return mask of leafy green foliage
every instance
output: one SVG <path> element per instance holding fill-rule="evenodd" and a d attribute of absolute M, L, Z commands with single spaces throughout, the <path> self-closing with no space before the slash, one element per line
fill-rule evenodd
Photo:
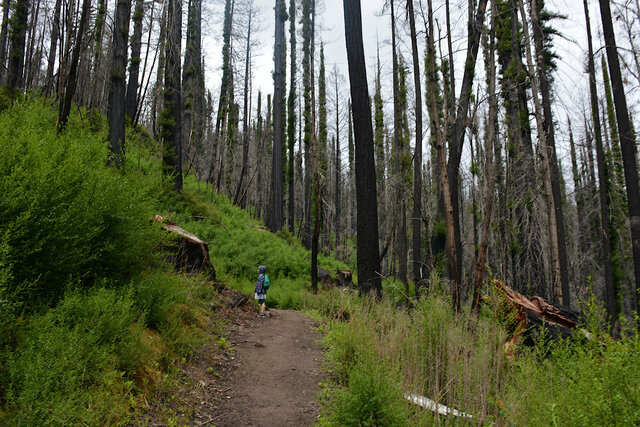
<path fill-rule="evenodd" d="M 123 373 L 130 372 L 144 357 L 144 349 L 134 344 L 140 329 L 131 329 L 132 325 L 136 325 L 136 313 L 131 310 L 133 301 L 129 295 L 103 288 L 99 288 L 85 295 L 78 292 L 69 293 L 56 308 L 43 314 L 31 316 L 19 332 L 19 343 L 7 359 L 2 385 L 6 392 L 6 406 L 11 410 L 7 422 L 19 425 L 45 425 L 54 423 L 91 424 L 108 423 L 111 417 L 121 417 L 127 406 L 124 395 L 131 386 L 123 377 Z"/>
<path fill-rule="evenodd" d="M 273 285 L 269 292 L 270 306 L 277 300 L 282 300 L 284 306 L 296 306 L 296 295 L 310 283 L 310 271 L 309 252 L 300 245 L 299 241 L 284 230 L 275 235 L 263 229 L 261 223 L 251 217 L 249 213 L 236 207 L 227 199 L 218 194 L 214 195 L 214 206 L 203 204 L 202 199 L 208 198 L 211 194 L 199 193 L 194 179 L 190 176 L 185 182 L 185 190 L 170 203 L 185 211 L 180 223 L 182 227 L 195 234 L 208 243 L 212 262 L 216 269 L 219 280 L 224 282 L 251 295 L 255 284 L 258 265 L 266 265 Z M 319 265 L 328 270 L 347 268 L 344 264 L 329 258 L 319 257 Z M 282 292 L 281 299 L 278 292 Z"/>
<path fill-rule="evenodd" d="M 0 295 L 11 300 L 49 304 L 61 297 L 67 283 L 91 284 L 96 278 L 108 276 L 125 280 L 144 262 L 148 262 L 149 249 L 159 241 L 159 231 L 150 226 L 148 221 L 154 210 L 154 199 L 150 196 L 160 188 L 160 179 L 131 172 L 123 175 L 105 166 L 107 155 L 104 135 L 91 133 L 81 117 L 75 117 L 81 126 L 70 126 L 63 135 L 58 136 L 55 131 L 56 114 L 41 102 L 34 101 L 15 105 L 0 115 L 0 190 L 4 196 L 0 199 L 0 215 L 3 219 L 0 228 L 0 270 L 2 274 L 0 285 Z"/>
<path fill-rule="evenodd" d="M 141 394 L 154 390 L 180 362 L 207 338 L 209 303 L 216 298 L 210 283 L 165 272 L 156 254 L 166 233 L 149 220 L 162 206 L 172 203 L 163 181 L 157 147 L 144 132 L 129 130 L 126 170 L 117 172 L 106 166 L 107 155 L 103 117 L 93 111 L 72 114 L 65 133 L 56 135 L 56 114 L 42 100 L 27 101 L 14 101 L 12 108 L 0 112 L 0 187 L 5 195 L 0 201 L 0 309 L 0 424 L 23 425 L 111 425 L 123 423 L 144 400 Z"/>
<path fill-rule="evenodd" d="M 618 340 L 612 339 L 604 327 L 605 310 L 592 298 L 583 309 L 586 315 L 585 327 L 571 340 L 552 342 L 541 341 L 531 352 L 523 349 L 514 369 L 508 378 L 504 399 L 504 420 L 513 423 L 533 425 L 640 425 L 640 373 L 637 368 L 640 358 L 640 340 L 635 332 Z"/>
<path fill-rule="evenodd" d="M 401 426 L 410 425 L 408 404 L 403 398 L 401 384 L 397 375 L 390 368 L 389 364 L 383 360 L 378 359 L 371 351 L 357 355 L 353 368 L 348 371 L 348 387 L 337 389 L 330 404 L 331 414 L 323 423 L 328 425 L 345 426 Z"/>

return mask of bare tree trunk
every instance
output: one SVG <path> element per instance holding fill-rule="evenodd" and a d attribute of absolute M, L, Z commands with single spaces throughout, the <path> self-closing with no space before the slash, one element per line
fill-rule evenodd
<path fill-rule="evenodd" d="M 336 120 L 335 156 L 335 216 L 335 242 L 336 252 L 339 246 L 341 238 L 340 231 L 341 231 L 340 222 L 341 210 L 340 194 L 341 161 L 340 133 L 339 112 L 339 98 L 338 75 L 335 71 L 335 98 Z"/>
<path fill-rule="evenodd" d="M 290 0 L 289 13 L 290 26 L 289 30 L 290 38 L 290 81 L 287 116 L 288 156 L 287 177 L 288 187 L 289 203 L 288 220 L 289 230 L 293 235 L 295 222 L 295 179 L 294 156 L 296 119 L 295 114 L 296 89 L 297 73 L 296 46 L 296 0 Z M 297 172 L 302 172 L 299 168 Z"/>
<path fill-rule="evenodd" d="M 70 66 L 69 75 L 66 86 L 64 99 L 60 104 L 57 128 L 58 132 L 59 133 L 63 131 L 66 125 L 71 108 L 71 105 L 75 91 L 77 79 L 77 71 L 80 54 L 83 46 L 83 38 L 85 25 L 88 18 L 91 0 L 83 0 L 82 9 L 77 36 L 76 38 Z M 124 142 L 124 133 L 121 140 Z"/>
<path fill-rule="evenodd" d="M 640 188 L 638 180 L 638 171 L 636 162 L 635 143 L 635 137 L 631 127 L 623 84 L 611 15 L 610 4 L 607 0 L 599 0 L 608 62 L 614 98 L 616 118 L 620 139 L 623 160 L 625 180 L 627 192 L 628 210 L 631 234 L 635 280 L 635 291 L 632 297 L 631 306 L 638 313 L 637 296 L 640 287 L 640 196 Z"/>
<path fill-rule="evenodd" d="M 530 47 L 531 43 L 523 2 L 522 0 L 518 0 L 518 6 L 522 19 L 522 26 L 526 58 L 529 76 L 531 80 L 531 87 L 535 112 L 535 118 L 538 130 L 538 135 L 540 143 L 540 151 L 542 159 L 543 177 L 543 181 L 545 189 L 545 200 L 547 207 L 549 225 L 550 248 L 552 260 L 553 279 L 551 293 L 552 297 L 552 301 L 556 303 L 561 302 L 568 307 L 569 297 L 565 297 L 562 292 L 561 281 L 558 234 L 557 233 L 558 227 L 555 214 L 556 210 L 551 181 L 552 175 L 549 159 L 549 149 L 547 141 L 548 135 L 543 123 L 543 114 L 542 107 L 539 96 L 539 90 L 540 84 L 538 78 L 539 74 L 534 69 L 533 61 Z M 542 71 L 538 68 L 538 72 Z"/>
<path fill-rule="evenodd" d="M 144 63 L 142 69 L 142 74 L 139 79 L 141 83 L 138 88 L 137 99 L 139 100 L 137 109 L 134 120 L 134 125 L 138 124 L 140 115 L 151 79 L 152 72 L 155 66 L 158 55 L 159 47 L 155 49 L 151 66 L 149 70 L 149 75 L 146 83 L 144 83 L 146 75 L 147 65 L 150 56 L 151 44 L 151 37 L 153 33 L 154 15 L 156 1 L 153 0 L 151 4 L 151 9 L 149 22 L 150 22 L 148 30 L 147 45 Z"/>
<path fill-rule="evenodd" d="M 447 244 L 449 263 L 449 267 L 451 275 L 451 286 L 452 302 L 453 306 L 456 311 L 460 311 L 460 295 L 459 266 L 454 235 L 455 231 L 454 212 L 452 202 L 452 195 L 450 191 L 449 180 L 446 158 L 446 149 L 444 143 L 444 138 L 440 124 L 436 94 L 437 90 L 436 83 L 435 50 L 432 1 L 428 0 L 428 7 L 429 31 L 427 45 L 427 55 L 428 61 L 427 68 L 428 94 L 430 103 L 431 115 L 431 129 L 435 134 L 437 158 L 440 174 L 440 182 L 445 208 L 445 215 L 447 234 Z"/>
<path fill-rule="evenodd" d="M 472 92 L 472 87 L 475 71 L 481 34 L 484 23 L 485 12 L 488 0 L 479 0 L 475 14 L 474 22 L 468 21 L 467 49 L 463 76 L 455 119 L 455 128 L 453 134 L 453 140 L 449 147 L 448 174 L 453 212 L 454 224 L 454 233 L 457 261 L 456 271 L 458 275 L 454 280 L 462 284 L 462 252 L 461 229 L 458 204 L 459 194 L 459 186 L 458 177 L 464 139 L 467 123 L 468 113 Z"/>
<path fill-rule="evenodd" d="M 173 179 L 174 185 L 174 191 L 182 191 L 182 176 L 181 121 L 182 117 L 181 100 L 180 70 L 182 22 L 182 2 L 178 0 L 168 0 L 167 7 L 167 38 L 165 44 L 165 67 L 164 80 L 165 84 L 163 118 L 163 171 Z"/>
<path fill-rule="evenodd" d="M 396 242 L 397 244 L 396 251 L 398 255 L 398 273 L 400 281 L 405 284 L 405 292 L 408 296 L 407 252 L 406 208 L 405 195 L 405 177 L 404 162 L 401 160 L 404 153 L 403 139 L 402 116 L 405 105 L 400 105 L 401 101 L 399 75 L 401 71 L 397 53 L 396 29 L 395 16 L 394 0 L 390 0 L 391 18 L 393 75 L 394 123 L 394 164 L 396 183 L 396 194 L 397 210 L 394 216 L 396 220 L 395 228 L 397 238 Z"/>
<path fill-rule="evenodd" d="M 551 214 L 556 227 L 551 229 L 551 233 L 556 235 L 551 239 L 556 241 L 557 260 L 556 271 L 554 279 L 555 286 L 559 288 L 555 294 L 562 293 L 562 298 L 554 300 L 558 304 L 561 300 L 563 305 L 570 307 L 571 303 L 568 272 L 564 225 L 564 219 L 560 186 L 560 175 L 556 153 L 555 138 L 551 105 L 550 85 L 548 79 L 544 54 L 543 37 L 539 14 L 539 7 L 536 0 L 531 0 L 530 7 L 533 35 L 536 51 L 537 76 L 542 100 L 542 123 L 543 129 L 539 128 L 539 134 L 544 133 L 546 142 L 550 176 L 550 180 L 554 210 Z M 524 14 L 522 22 L 526 22 Z"/>
<path fill-rule="evenodd" d="M 125 128 L 125 75 L 129 20 L 130 20 L 131 0 L 118 0 L 116 11 L 113 35 L 113 57 L 111 70 L 110 74 L 111 78 L 111 84 L 109 94 L 109 104 L 108 111 L 110 151 L 109 164 L 113 165 L 116 169 L 120 169 L 123 165 L 124 160 Z"/>
<path fill-rule="evenodd" d="M 152 96 L 151 114 L 152 118 L 152 130 L 153 134 L 156 139 L 161 139 L 160 133 L 159 118 L 162 109 L 161 105 L 163 96 L 162 93 L 164 85 L 164 72 L 166 59 L 165 58 L 165 42 L 167 37 L 168 25 L 168 18 L 167 14 L 168 10 L 168 5 L 165 3 L 162 8 L 158 40 L 156 51 L 159 56 L 158 65 L 156 71 L 156 78 L 154 84 Z"/>
<path fill-rule="evenodd" d="M 422 232 L 421 228 L 422 220 L 422 104 L 420 62 L 418 48 L 414 13 L 413 0 L 407 0 L 407 4 L 410 26 L 413 66 L 415 97 L 415 118 L 416 122 L 415 129 L 414 173 L 413 174 L 414 183 L 413 202 L 412 225 L 413 235 L 413 273 L 417 297 L 423 279 L 422 266 Z M 448 13 L 446 18 L 449 19 Z"/>
<path fill-rule="evenodd" d="M 144 0 L 136 0 L 134 13 L 133 15 L 134 29 L 131 44 L 131 58 L 129 66 L 129 79 L 125 97 L 125 114 L 133 124 L 136 115 L 138 99 L 137 100 L 139 74 L 140 68 L 142 40 L 142 26 L 144 14 Z"/>
<path fill-rule="evenodd" d="M 17 0 L 15 11 L 12 17 L 11 34 L 11 47 L 9 56 L 8 77 L 7 83 L 10 90 L 23 89 L 24 85 L 24 81 L 23 77 L 24 67 L 25 48 L 29 5 L 29 0 Z"/>
<path fill-rule="evenodd" d="M 7 42 L 8 31 L 9 17 L 9 12 L 10 0 L 3 0 L 2 5 L 2 25 L 0 31 L 0 84 L 3 84 L 6 73 L 7 49 L 8 49 Z M 55 15 L 59 15 L 60 0 L 57 0 L 56 4 L 58 13 Z"/>
<path fill-rule="evenodd" d="M 380 296 L 382 288 L 379 272 L 380 268 L 376 183 L 372 124 L 369 103 L 369 94 L 366 76 L 366 69 L 362 35 L 362 26 L 360 0 L 343 0 L 345 28 L 345 33 L 353 110 L 355 140 L 357 217 L 357 257 L 359 280 L 358 286 L 361 293 L 368 293 L 373 290 Z"/>
<path fill-rule="evenodd" d="M 482 235 L 476 263 L 476 273 L 472 305 L 475 312 L 479 313 L 480 298 L 486 260 L 487 259 L 489 235 L 494 201 L 494 194 L 495 180 L 493 159 L 495 143 L 497 136 L 497 123 L 498 101 L 496 93 L 495 40 L 497 7 L 492 0 L 491 25 L 489 34 L 485 35 L 487 42 L 485 49 L 485 58 L 486 78 L 488 86 L 489 108 L 487 120 L 487 135 L 485 147 L 485 179 L 486 187 L 485 194 L 486 200 L 481 229 Z"/>
<path fill-rule="evenodd" d="M 284 196 L 283 193 L 283 152 L 285 113 L 285 91 L 284 84 L 286 77 L 286 53 L 284 23 L 285 23 L 287 16 L 286 8 L 284 0 L 276 0 L 275 13 L 275 37 L 274 58 L 275 62 L 274 79 L 274 98 L 273 103 L 274 121 L 274 134 L 272 154 L 271 199 L 271 213 L 269 216 L 269 228 L 274 232 L 279 231 L 284 224 L 283 207 Z"/>
<path fill-rule="evenodd" d="M 249 100 L 249 82 L 250 68 L 251 25 L 252 11 L 250 8 L 249 13 L 246 48 L 245 69 L 244 95 L 243 130 L 243 142 L 242 167 L 234 198 L 234 203 L 239 204 L 240 202 L 239 198 L 241 193 L 243 184 L 247 171 L 248 163 L 249 141 L 249 112 L 248 108 Z"/>
<path fill-rule="evenodd" d="M 38 19 L 40 7 L 40 0 L 36 0 L 36 3 L 32 4 L 31 14 L 31 18 L 29 26 L 29 35 L 28 40 L 29 40 L 27 49 L 25 65 L 27 68 L 25 72 L 24 82 L 25 88 L 29 89 L 33 74 L 39 71 L 40 63 L 37 64 L 37 71 L 36 68 L 36 64 L 34 56 L 34 51 L 36 43 L 36 38 Z"/>
<path fill-rule="evenodd" d="M 95 22 L 95 30 L 94 28 L 95 35 L 93 55 L 93 65 L 92 78 L 94 79 L 95 85 L 89 101 L 89 106 L 93 107 L 101 102 L 103 85 L 102 80 L 98 78 L 98 74 L 100 71 L 100 59 L 102 55 L 102 49 L 103 33 L 107 8 L 107 0 L 99 0 Z"/>

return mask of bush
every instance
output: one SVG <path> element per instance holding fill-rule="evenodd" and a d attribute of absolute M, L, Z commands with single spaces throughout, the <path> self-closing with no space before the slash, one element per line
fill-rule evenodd
<path fill-rule="evenodd" d="M 20 332 L 17 346 L 7 357 L 5 394 L 8 423 L 21 425 L 80 424 L 108 424 L 113 420 L 121 418 L 128 408 L 128 400 L 125 396 L 132 384 L 124 378 L 127 373 L 132 374 L 145 358 L 146 351 L 138 342 L 139 329 L 135 328 L 137 316 L 132 307 L 133 302 L 129 295 L 112 289 L 98 288 L 86 294 L 73 292 L 62 300 L 58 306 L 44 314 L 31 316 Z"/>
<path fill-rule="evenodd" d="M 186 291 L 184 281 L 178 276 L 156 272 L 147 272 L 133 282 L 135 305 L 140 312 L 144 313 L 144 320 L 147 327 L 158 330 L 169 321 L 169 311 L 175 303 L 186 303 Z"/>
<path fill-rule="evenodd" d="M 348 387 L 336 389 L 329 405 L 331 412 L 328 418 L 324 420 L 326 424 L 340 426 L 399 426 L 410 425 L 408 418 L 409 412 L 407 403 L 403 397 L 402 387 L 398 376 L 386 361 L 382 360 L 376 355 L 370 351 L 359 354 L 353 367 L 348 372 Z"/>
<path fill-rule="evenodd" d="M 104 134 L 92 134 L 85 123 L 73 126 L 79 119 L 72 120 L 63 135 L 56 134 L 56 113 L 39 101 L 14 105 L 0 114 L 0 191 L 4 195 L 0 200 L 0 276 L 0 298 L 29 302 L 30 309 L 37 303 L 50 304 L 62 296 L 66 283 L 75 282 L 90 285 L 96 278 L 109 276 L 114 279 L 126 280 L 143 262 L 148 261 L 151 247 L 157 244 L 160 235 L 158 229 L 149 225 L 149 219 L 155 211 L 155 198 L 161 187 L 161 179 L 129 172 L 125 175 L 106 167 L 107 151 Z"/>
<path fill-rule="evenodd" d="M 163 355 L 167 366 L 172 356 L 186 357 L 208 338 L 204 331 L 209 327 L 209 303 L 217 298 L 210 282 L 205 279 L 202 280 L 198 277 L 190 278 L 180 275 L 157 271 L 147 272 L 133 282 L 133 291 L 134 305 L 144 316 L 145 325 L 159 332 L 166 345 L 166 350 L 172 353 Z"/>
<path fill-rule="evenodd" d="M 611 339 L 602 325 L 605 318 L 604 308 L 598 305 L 592 298 L 583 310 L 586 315 L 585 327 L 588 331 L 589 339 L 579 331 L 571 340 L 550 342 L 540 341 L 532 351 L 522 351 L 514 371 L 508 378 L 504 398 L 503 421 L 535 425 L 565 425 L 569 426 L 596 425 L 640 425 L 640 369 L 640 338 L 635 330 L 618 340 Z"/>

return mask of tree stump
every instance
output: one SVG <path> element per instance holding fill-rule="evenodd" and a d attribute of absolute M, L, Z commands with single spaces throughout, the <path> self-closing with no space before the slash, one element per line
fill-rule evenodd
<path fill-rule="evenodd" d="M 214 283 L 216 279 L 216 272 L 210 261 L 208 245 L 195 235 L 185 230 L 173 223 L 162 224 L 161 228 L 169 232 L 174 236 L 174 241 L 166 247 L 170 253 L 169 257 L 170 261 L 178 271 L 185 272 L 191 274 L 198 274 L 203 273 L 209 277 Z M 156 215 L 155 220 L 161 222 L 165 219 L 161 215 Z"/>

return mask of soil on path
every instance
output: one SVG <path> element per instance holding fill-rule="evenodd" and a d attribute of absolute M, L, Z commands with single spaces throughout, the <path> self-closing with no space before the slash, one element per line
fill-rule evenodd
<path fill-rule="evenodd" d="M 271 309 L 266 318 L 259 318 L 253 310 L 247 311 L 248 305 L 242 308 L 222 309 L 217 314 L 229 320 L 228 335 L 225 346 L 230 345 L 225 351 L 219 350 L 220 341 L 213 340 L 196 352 L 182 370 L 176 390 L 148 406 L 149 411 L 133 424 L 149 426 L 173 424 L 178 425 L 227 427 L 232 426 L 311 426 L 318 420 L 319 406 L 316 398 L 325 375 L 321 367 L 322 350 L 319 341 L 321 336 L 315 329 L 316 324 L 299 311 Z"/>
<path fill-rule="evenodd" d="M 319 384 L 323 378 L 323 372 L 320 365 L 321 349 L 318 343 L 320 336 L 314 329 L 314 323 L 304 315 L 296 311 L 271 309 L 267 318 L 259 318 L 250 312 L 235 321 L 229 338 L 235 349 L 236 369 L 231 373 L 228 383 L 229 390 L 219 408 L 221 416 L 216 422 L 216 426 L 309 426 L 316 422 L 319 412 L 316 396 L 319 391 Z"/>

